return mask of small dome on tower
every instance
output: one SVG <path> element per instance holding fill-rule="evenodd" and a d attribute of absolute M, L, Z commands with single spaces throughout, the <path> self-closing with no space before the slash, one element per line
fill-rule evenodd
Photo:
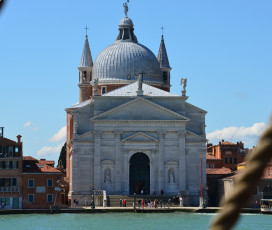
<path fill-rule="evenodd" d="M 119 24 L 119 27 L 133 27 L 134 25 L 131 19 L 127 17 L 126 17 L 122 19 Z"/>

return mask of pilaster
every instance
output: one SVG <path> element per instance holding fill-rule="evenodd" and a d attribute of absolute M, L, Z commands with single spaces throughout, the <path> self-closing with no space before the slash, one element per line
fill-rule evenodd
<path fill-rule="evenodd" d="M 178 137 L 179 159 L 179 191 L 185 191 L 186 189 L 186 156 L 185 152 L 186 150 L 185 135 L 185 131 L 180 131 L 182 130 L 178 131 Z"/>
<path fill-rule="evenodd" d="M 122 175 L 122 165 L 121 148 L 121 136 L 122 132 L 120 131 L 116 131 L 114 132 L 115 134 L 115 193 L 116 193 L 120 194 L 122 190 L 122 181 L 121 183 Z"/>
<path fill-rule="evenodd" d="M 159 141 L 159 145 L 158 168 L 158 190 L 159 190 L 163 189 L 165 192 L 165 169 L 164 162 L 165 146 L 165 136 L 166 132 L 164 131 L 158 131 Z"/>
<path fill-rule="evenodd" d="M 129 194 L 129 168 L 128 155 L 129 151 L 125 150 L 124 152 L 123 150 L 123 193 L 125 194 Z"/>
<path fill-rule="evenodd" d="M 101 166 L 100 163 L 101 159 L 101 131 L 94 131 L 94 168 L 93 166 L 94 172 L 93 171 L 94 179 L 94 186 L 99 188 L 102 186 L 100 185 L 101 179 L 101 174 L 100 170 Z"/>

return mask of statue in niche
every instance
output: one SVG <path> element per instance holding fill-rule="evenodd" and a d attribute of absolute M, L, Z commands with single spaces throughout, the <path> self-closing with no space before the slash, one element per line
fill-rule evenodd
<path fill-rule="evenodd" d="M 168 183 L 175 183 L 175 173 L 174 169 L 169 169 L 168 174 Z"/>
<path fill-rule="evenodd" d="M 106 168 L 104 172 L 104 182 L 111 182 L 111 172 L 110 168 Z"/>

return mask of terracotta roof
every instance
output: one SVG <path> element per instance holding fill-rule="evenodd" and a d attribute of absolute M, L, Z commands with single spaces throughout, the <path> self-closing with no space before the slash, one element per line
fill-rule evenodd
<path fill-rule="evenodd" d="M 36 159 L 30 156 L 25 156 L 23 159 L 23 173 L 61 173 L 61 171 L 45 163 L 48 161 L 43 160 L 41 161 Z M 49 161 L 48 162 L 52 162 L 53 161 Z"/>
<path fill-rule="evenodd" d="M 55 161 L 52 160 L 40 159 L 40 161 L 45 163 L 46 164 L 51 165 L 55 165 Z"/>
<path fill-rule="evenodd" d="M 221 159 L 219 158 L 217 158 L 211 154 L 206 154 L 206 160 L 212 160 L 221 161 Z"/>
<path fill-rule="evenodd" d="M 23 160 L 28 160 L 39 161 L 37 159 L 32 157 L 33 156 L 23 156 Z"/>
<path fill-rule="evenodd" d="M 221 145 L 237 145 L 237 144 L 227 141 L 223 141 L 225 142 L 221 142 Z"/>
<path fill-rule="evenodd" d="M 270 165 L 266 167 L 263 174 L 262 179 L 272 179 L 272 166 Z"/>
<path fill-rule="evenodd" d="M 8 145 L 12 146 L 16 145 L 17 147 L 18 143 L 12 140 L 2 137 L 1 139 L 0 137 L 0 145 Z"/>
<path fill-rule="evenodd" d="M 234 173 L 228 168 L 223 167 L 221 168 L 207 168 L 206 170 L 206 174 L 210 174 L 223 175 Z"/>

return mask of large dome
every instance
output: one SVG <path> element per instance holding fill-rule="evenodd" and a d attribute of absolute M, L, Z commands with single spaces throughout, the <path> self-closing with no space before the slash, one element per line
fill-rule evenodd
<path fill-rule="evenodd" d="M 93 68 L 93 78 L 103 82 L 117 80 L 118 82 L 122 81 L 133 80 L 135 81 L 137 76 L 144 71 L 144 81 L 154 82 L 158 83 L 162 83 L 162 77 L 159 63 L 157 59 L 150 49 L 136 42 L 130 41 L 118 41 L 104 49 L 98 56 L 95 61 Z"/>

